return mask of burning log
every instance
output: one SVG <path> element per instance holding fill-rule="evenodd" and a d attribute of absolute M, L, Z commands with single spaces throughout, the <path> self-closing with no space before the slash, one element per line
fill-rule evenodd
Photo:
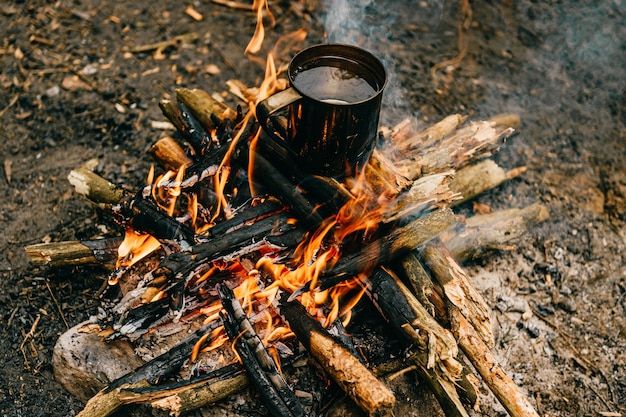
<path fill-rule="evenodd" d="M 294 417 L 307 415 L 285 380 L 279 372 L 274 361 L 265 349 L 261 340 L 254 329 L 241 305 L 229 288 L 224 285 L 218 285 L 217 289 L 224 308 L 220 313 L 225 329 L 245 368 L 249 377 L 257 387 L 261 396 L 273 415 L 277 417 Z"/>
<path fill-rule="evenodd" d="M 173 241 L 188 247 L 194 242 L 194 232 L 186 225 L 179 222 L 170 216 L 152 202 L 141 197 L 135 197 L 101 177 L 85 168 L 81 167 L 70 172 L 68 179 L 75 188 L 76 192 L 84 196 L 94 203 L 111 207 L 113 211 L 125 225 L 132 226 L 134 230 L 148 233 L 158 239 Z"/>
<path fill-rule="evenodd" d="M 116 237 L 84 241 L 69 241 L 44 243 L 26 246 L 24 250 L 32 263 L 39 266 L 46 265 L 54 267 L 90 266 L 106 266 L 110 267 L 114 266 L 118 257 L 118 248 L 123 239 Z"/>
<path fill-rule="evenodd" d="M 357 252 L 343 257 L 329 270 L 324 272 L 320 278 L 317 286 L 322 290 L 330 288 L 338 283 L 351 278 L 365 271 L 371 271 L 375 266 L 387 263 L 415 249 L 427 241 L 435 237 L 455 223 L 456 219 L 452 211 L 446 207 L 411 221 L 406 225 L 398 227 L 385 236 L 370 243 Z M 306 284 L 296 293 L 300 294 L 310 289 L 310 285 Z"/>
<path fill-rule="evenodd" d="M 323 327 L 309 315 L 305 308 L 298 301 L 289 301 L 289 293 L 282 293 L 280 300 L 280 312 L 289 324 L 290 327 L 311 355 L 323 368 L 327 373 L 357 405 L 372 416 L 381 416 L 392 415 L 392 410 L 395 403 L 395 397 L 392 392 L 369 371 L 349 350 L 333 339 Z"/>

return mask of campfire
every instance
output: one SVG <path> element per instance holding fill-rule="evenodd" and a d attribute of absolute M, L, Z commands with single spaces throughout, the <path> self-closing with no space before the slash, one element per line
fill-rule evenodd
<path fill-rule="evenodd" d="M 490 351 L 494 343 L 490 309 L 458 262 L 478 258 L 493 248 L 508 249 L 527 229 L 547 218 L 547 210 L 539 204 L 492 213 L 482 206 L 474 217 L 462 218 L 452 208 L 525 172 L 524 166 L 507 172 L 490 159 L 520 123 L 516 115 L 500 115 L 485 121 L 467 121 L 463 115 L 452 115 L 424 130 L 407 120 L 392 128 L 380 127 L 368 158 L 355 166 L 353 175 L 324 176 L 303 166 L 288 144 L 261 127 L 254 111 L 262 100 L 288 87 L 272 54 L 267 60 L 265 80 L 259 88 L 248 88 L 234 81 L 229 88 L 248 105 L 232 109 L 205 90 L 176 89 L 176 99 L 163 99 L 159 106 L 176 133 L 158 140 L 150 149 L 157 166 L 149 172 L 144 189 L 130 190 L 114 185 L 85 166 L 73 170 L 68 177 L 76 191 L 109 212 L 125 230 L 124 237 L 81 242 L 47 243 L 26 248 L 33 262 L 55 266 L 87 264 L 111 265 L 113 270 L 102 293 L 102 310 L 88 322 L 69 332 L 93 334 L 110 345 L 122 339 L 139 344 L 148 337 L 168 339 L 167 350 L 108 384 L 88 401 L 80 416 L 107 416 L 129 404 L 144 404 L 179 415 L 216 402 L 252 385 L 273 416 L 307 415 L 320 406 L 284 374 L 305 362 L 313 362 L 368 415 L 391 415 L 398 400 L 385 381 L 399 373 L 415 372 L 428 384 L 447 416 L 466 416 L 479 406 L 477 373 L 511 416 L 537 416 L 536 412 Z M 349 334 L 350 323 L 360 319 L 354 306 L 370 302 L 403 342 L 403 356 L 378 365 L 359 351 Z M 57 369 L 74 353 L 60 346 L 54 354 Z M 302 32 L 281 40 L 276 51 L 303 39 Z M 274 126 L 288 126 L 288 117 L 280 113 L 269 115 Z M 262 29 L 248 47 L 258 52 Z"/>

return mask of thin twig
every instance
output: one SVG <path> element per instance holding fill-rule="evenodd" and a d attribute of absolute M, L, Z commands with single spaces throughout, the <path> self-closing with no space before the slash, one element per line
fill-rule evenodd
<path fill-rule="evenodd" d="M 45 282 L 48 290 L 62 319 L 67 329 L 69 329 L 69 325 L 65 317 L 58 301 L 54 295 L 49 284 L 49 280 L 47 278 Z"/>
<path fill-rule="evenodd" d="M 6 106 L 1 110 L 0 111 L 0 117 L 2 117 L 17 101 L 19 97 L 19 94 L 15 94 L 11 99 L 7 106 Z"/>

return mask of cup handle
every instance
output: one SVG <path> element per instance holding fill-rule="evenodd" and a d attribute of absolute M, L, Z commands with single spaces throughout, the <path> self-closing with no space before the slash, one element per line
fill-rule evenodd
<path fill-rule="evenodd" d="M 256 118 L 266 132 L 281 139 L 285 140 L 286 133 L 280 125 L 271 123 L 270 117 L 276 112 L 301 99 L 303 97 L 293 88 L 291 87 L 270 96 L 256 105 Z M 277 130 L 281 130 L 282 138 L 277 134 Z"/>

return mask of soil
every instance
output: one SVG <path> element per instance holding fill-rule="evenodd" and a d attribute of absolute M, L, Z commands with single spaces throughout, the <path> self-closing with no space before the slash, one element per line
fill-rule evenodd
<path fill-rule="evenodd" d="M 497 326 L 497 356 L 543 416 L 617 416 L 626 414 L 626 268 L 624 256 L 626 224 L 626 6 L 623 1 L 478 0 L 471 3 L 471 17 L 464 1 L 339 1 L 323 3 L 305 0 L 270 2 L 277 26 L 267 32 L 264 54 L 279 36 L 303 27 L 308 31 L 307 45 L 326 40 L 347 41 L 362 45 L 385 59 L 391 75 L 381 122 L 389 126 L 410 115 L 425 126 L 454 112 L 478 120 L 509 111 L 521 115 L 520 133 L 506 144 L 495 159 L 507 168 L 528 165 L 526 174 L 478 198 L 477 202 L 494 210 L 542 202 L 550 208 L 551 219 L 533 230 L 511 251 L 500 251 L 465 267 L 492 306 Z M 255 14 L 205 1 L 186 3 L 159 1 L 109 2 L 101 0 L 9 1 L 0 4 L 0 184 L 0 316 L 0 416 L 69 416 L 81 411 L 83 403 L 70 395 L 52 378 L 51 353 L 59 334 L 98 311 L 96 294 L 108 272 L 97 268 L 38 268 L 30 265 L 23 249 L 24 245 L 120 234 L 120 230 L 106 214 L 76 196 L 66 179 L 68 172 L 95 157 L 99 160 L 97 171 L 113 182 L 134 189 L 142 185 L 151 161 L 146 150 L 164 133 L 151 123 L 163 119 L 157 102 L 181 86 L 221 93 L 227 91 L 226 80 L 236 78 L 250 86 L 259 85 L 265 69 L 243 52 L 255 28 Z M 130 52 L 133 47 L 171 39 L 195 31 L 199 38 L 160 51 Z M 488 404 L 477 415 L 503 415 L 499 406 Z M 189 3 L 204 17 L 198 22 L 184 11 Z M 468 203 L 459 212 L 470 215 L 474 205 Z M 521 301 L 535 310 L 512 308 Z M 236 106 L 237 98 L 224 93 L 226 100 Z"/>

